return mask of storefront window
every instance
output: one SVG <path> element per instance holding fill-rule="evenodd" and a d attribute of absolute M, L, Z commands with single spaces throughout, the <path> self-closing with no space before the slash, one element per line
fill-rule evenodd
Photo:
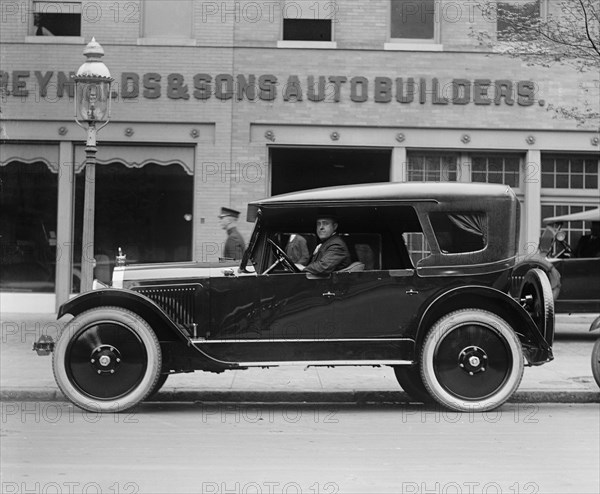
<path fill-rule="evenodd" d="M 34 292 L 54 292 L 55 286 L 57 203 L 58 172 L 52 172 L 44 162 L 24 163 L 15 161 L 0 167 L 0 290 L 5 291 Z"/>
<path fill-rule="evenodd" d="M 120 246 L 126 255 L 128 263 L 149 263 L 191 260 L 193 195 L 193 177 L 177 164 L 167 165 L 147 164 L 139 168 L 128 167 L 121 163 L 96 165 L 95 203 L 94 258 L 96 262 L 94 276 L 104 282 L 110 281 L 116 255 Z M 82 217 L 83 213 L 85 170 L 77 173 L 76 186 L 76 201 L 74 269 L 78 270 L 81 262 Z"/>
<path fill-rule="evenodd" d="M 576 155 L 572 156 L 564 155 L 542 155 L 542 187 L 554 189 L 566 188 L 575 189 L 598 189 L 599 163 L 598 155 Z"/>
<path fill-rule="evenodd" d="M 450 182 L 457 181 L 457 166 L 458 156 L 454 154 L 428 153 L 421 153 L 417 152 L 408 154 L 407 181 L 419 181 Z"/>
<path fill-rule="evenodd" d="M 518 156 L 488 155 L 473 155 L 471 159 L 471 178 L 472 182 L 494 183 L 505 184 L 518 189 L 520 183 L 520 160 Z"/>

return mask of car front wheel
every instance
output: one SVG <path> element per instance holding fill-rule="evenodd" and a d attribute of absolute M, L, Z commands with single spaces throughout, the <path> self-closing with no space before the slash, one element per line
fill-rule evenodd
<path fill-rule="evenodd" d="M 102 307 L 89 310 L 76 317 L 67 324 L 56 345 L 53 358 L 54 375 L 58 386 L 68 399 L 81 408 L 96 412 L 121 412 L 134 406 L 145 398 L 154 388 L 160 376 L 161 364 L 161 351 L 159 342 L 154 332 L 146 322 L 136 314 L 125 309 L 114 307 Z"/>
<path fill-rule="evenodd" d="M 520 342 L 511 328 L 503 319 L 492 313 L 479 309 L 463 309 L 449 314 L 436 322 L 426 336 L 422 348 L 421 370 L 424 384 L 434 399 L 444 406 L 457 411 L 484 411 L 498 407 L 511 397 L 520 384 L 524 368 L 524 361 Z"/>

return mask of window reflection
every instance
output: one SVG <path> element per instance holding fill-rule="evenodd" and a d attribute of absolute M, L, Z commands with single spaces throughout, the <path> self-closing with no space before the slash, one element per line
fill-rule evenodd
<path fill-rule="evenodd" d="M 57 173 L 50 171 L 44 162 L 32 163 L 13 162 L 0 168 L 0 290 L 5 291 L 54 292 L 55 287 L 57 200 Z"/>
<path fill-rule="evenodd" d="M 138 168 L 132 168 L 119 163 L 96 165 L 94 253 L 96 264 L 94 276 L 104 282 L 110 282 L 118 247 L 122 248 L 127 257 L 127 263 L 153 263 L 191 260 L 193 195 L 193 176 L 189 175 L 178 165 L 167 165 L 148 164 Z M 85 170 L 77 174 L 74 258 L 76 266 L 80 264 Z"/>

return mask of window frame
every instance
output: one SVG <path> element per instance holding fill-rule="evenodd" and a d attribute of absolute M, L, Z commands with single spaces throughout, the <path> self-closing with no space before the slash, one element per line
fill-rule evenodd
<path fill-rule="evenodd" d="M 331 34 L 331 40 L 327 41 L 303 40 L 286 40 L 283 38 L 284 34 L 284 23 L 286 19 L 282 14 L 281 18 L 279 38 L 277 42 L 277 47 L 280 48 L 305 49 L 337 49 L 337 43 L 335 40 L 335 22 L 331 18 L 321 19 L 306 19 L 309 20 L 321 20 L 330 22 Z M 301 19 L 289 18 L 293 20 L 303 20 Z"/>
<path fill-rule="evenodd" d="M 442 51 L 443 47 L 441 39 L 441 24 L 439 14 L 442 0 L 433 0 L 434 9 L 433 18 L 433 36 L 431 39 L 415 38 L 396 38 L 392 36 L 393 0 L 389 0 L 389 11 L 387 29 L 387 37 L 388 41 L 384 44 L 384 50 L 397 51 L 406 51 L 410 50 L 423 51 Z"/>
<path fill-rule="evenodd" d="M 579 158 L 587 161 L 588 159 L 593 161 L 594 155 L 586 153 L 556 153 L 548 152 L 542 154 L 540 164 L 541 186 L 544 195 L 561 195 L 568 191 L 577 191 L 582 197 L 593 196 L 597 198 L 600 191 L 600 159 L 596 158 L 596 186 L 587 188 L 585 187 L 573 187 L 571 184 L 571 177 L 573 176 L 571 160 Z M 559 159 L 569 159 L 568 168 L 565 174 L 568 181 L 567 187 L 556 187 L 556 181 L 558 172 L 556 168 L 556 161 Z M 549 159 L 553 159 L 553 172 L 552 172 L 554 187 L 544 187 L 544 176 L 548 174 L 544 169 L 544 162 Z M 585 173 L 586 164 L 583 165 L 582 179 L 585 185 L 586 175 L 595 175 Z"/>
<path fill-rule="evenodd" d="M 523 176 L 522 170 L 524 165 L 524 156 L 520 153 L 475 151 L 464 155 L 465 160 L 464 162 L 468 169 L 468 181 L 472 183 L 498 183 L 510 186 L 513 190 L 517 191 L 522 188 Z M 487 180 L 483 182 L 473 180 L 473 174 L 476 173 L 474 169 L 473 162 L 474 158 L 486 158 L 486 167 L 485 171 L 477 173 L 484 173 L 487 179 L 489 179 L 490 172 L 489 161 L 490 158 L 498 158 L 502 159 L 502 169 L 498 171 L 503 179 L 501 182 L 491 182 Z M 509 172 L 506 169 L 506 158 L 515 158 L 518 160 L 517 171 L 517 184 L 515 185 L 508 184 L 505 178 Z"/>
<path fill-rule="evenodd" d="M 83 44 L 85 39 L 82 33 L 83 28 L 82 7 L 83 0 L 60 0 L 56 1 L 42 0 L 30 0 L 29 9 L 27 17 L 28 29 L 25 39 L 25 43 L 38 44 Z M 40 36 L 36 35 L 35 30 L 34 17 L 38 12 L 42 4 L 52 5 L 55 9 L 58 6 L 68 5 L 75 9 L 76 13 L 80 15 L 79 35 L 62 35 Z"/>
<path fill-rule="evenodd" d="M 189 4 L 188 29 L 187 35 L 181 35 L 181 32 L 174 36 L 170 35 L 160 36 L 147 34 L 147 22 L 150 17 L 146 8 L 147 2 L 143 2 L 140 6 L 140 18 L 139 37 L 137 40 L 137 45 L 148 46 L 153 46 L 157 45 L 168 46 L 196 46 L 197 42 L 194 36 L 194 29 L 195 9 L 193 0 L 184 0 Z"/>
<path fill-rule="evenodd" d="M 415 149 L 407 150 L 406 165 L 406 182 L 460 182 L 461 172 L 461 153 L 453 150 L 437 150 Z M 438 159 L 438 169 L 440 178 L 435 180 L 427 180 L 427 175 L 428 171 L 424 168 L 422 171 L 424 178 L 419 180 L 411 179 L 411 158 L 416 156 L 425 157 L 434 157 Z M 449 177 L 453 171 L 447 168 L 441 158 L 454 158 L 454 163 L 455 167 L 454 172 L 456 176 L 454 180 L 444 179 L 444 177 Z"/>
<path fill-rule="evenodd" d="M 539 17 L 541 21 L 547 19 L 549 10 L 548 4 L 548 0 L 497 0 L 495 3 L 495 22 L 494 26 L 495 30 L 495 38 L 497 43 L 506 46 L 512 46 L 516 47 L 523 46 L 528 42 L 524 41 L 518 41 L 502 40 L 499 36 L 498 22 L 499 18 L 497 9 L 499 4 L 506 3 L 511 4 L 521 4 L 539 2 Z"/>

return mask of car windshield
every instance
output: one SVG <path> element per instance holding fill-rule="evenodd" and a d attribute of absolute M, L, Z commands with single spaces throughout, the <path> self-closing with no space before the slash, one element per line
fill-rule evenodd
<path fill-rule="evenodd" d="M 293 262 L 307 261 L 296 256 L 310 257 L 319 243 L 315 228 L 316 217 L 323 214 L 331 214 L 337 218 L 338 226 L 337 233 L 347 246 L 353 262 L 362 262 L 367 270 L 394 269 L 412 269 L 421 256 L 428 255 L 428 248 L 424 249 L 423 232 L 416 211 L 412 206 L 401 205 L 389 206 L 353 206 L 341 208 L 274 208 L 262 211 L 255 232 L 261 230 L 252 246 L 251 258 L 255 264 L 260 266 L 259 272 L 264 272 L 275 260 L 275 255 L 270 247 L 269 241 L 273 242 L 291 257 Z M 292 244 L 302 237 L 302 252 L 293 252 Z M 411 250 L 414 250 L 416 257 L 411 258 Z"/>

